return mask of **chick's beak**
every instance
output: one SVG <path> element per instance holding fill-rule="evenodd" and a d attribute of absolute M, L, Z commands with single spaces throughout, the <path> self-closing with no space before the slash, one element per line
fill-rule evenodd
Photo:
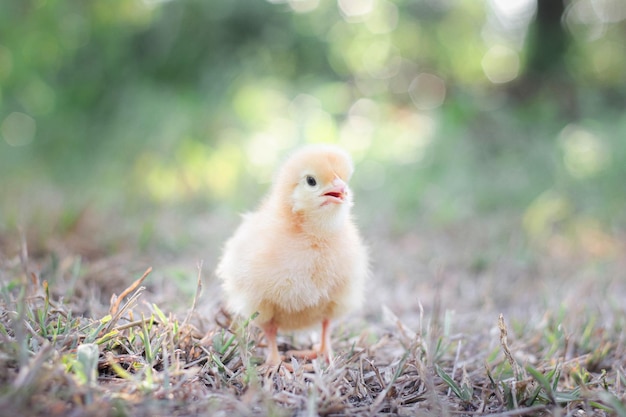
<path fill-rule="evenodd" d="M 336 177 L 332 184 L 332 187 L 324 192 L 323 196 L 326 197 L 323 205 L 330 204 L 328 203 L 340 204 L 344 202 L 348 189 L 347 184 L 342 180 Z"/>

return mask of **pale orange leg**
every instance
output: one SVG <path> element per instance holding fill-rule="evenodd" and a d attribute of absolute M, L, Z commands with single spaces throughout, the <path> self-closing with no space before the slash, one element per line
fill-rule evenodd
<path fill-rule="evenodd" d="M 324 356 L 327 362 L 330 363 L 333 357 L 333 353 L 331 345 L 330 334 L 331 333 L 330 328 L 330 319 L 324 319 L 322 323 L 321 344 L 319 350 L 320 354 Z"/>
<path fill-rule="evenodd" d="M 281 358 L 278 349 L 276 340 L 278 327 L 272 322 L 270 322 L 262 326 L 262 329 L 265 335 L 266 340 L 268 349 L 266 359 L 266 364 L 272 366 L 281 364 Z"/>

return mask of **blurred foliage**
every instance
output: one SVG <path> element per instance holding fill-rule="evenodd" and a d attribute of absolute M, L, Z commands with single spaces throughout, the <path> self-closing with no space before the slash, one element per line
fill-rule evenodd
<path fill-rule="evenodd" d="M 93 0 L 7 0 L 0 3 L 0 163 L 5 202 L 45 184 L 56 184 L 69 199 L 104 201 L 222 204 L 228 201 L 238 208 L 249 207 L 264 191 L 277 161 L 290 149 L 303 142 L 336 142 L 351 151 L 359 167 L 354 182 L 361 199 L 369 202 L 361 211 L 369 220 L 382 216 L 399 227 L 419 221 L 451 222 L 502 209 L 521 211 L 528 235 L 538 238 L 562 227 L 577 231 L 580 227 L 615 228 L 625 226 L 623 181 L 626 176 L 626 84 L 625 5 L 619 0 L 573 0 L 546 7 L 547 0 L 486 1 L 294 0 L 249 1 L 237 0 Z"/>

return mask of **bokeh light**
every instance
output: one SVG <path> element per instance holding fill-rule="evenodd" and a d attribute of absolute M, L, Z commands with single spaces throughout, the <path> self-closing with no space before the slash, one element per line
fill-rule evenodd
<path fill-rule="evenodd" d="M 294 12 L 301 13 L 305 13 L 310 12 L 314 10 L 319 6 L 320 0 L 289 0 L 289 5 Z"/>
<path fill-rule="evenodd" d="M 520 72 L 520 62 L 517 51 L 501 45 L 495 45 L 486 52 L 481 62 L 485 75 L 492 83 L 497 84 L 509 82 L 517 78 Z"/>
<path fill-rule="evenodd" d="M 37 129 L 37 125 L 35 119 L 26 114 L 18 112 L 13 112 L 6 117 L 1 123 L 0 127 L 0 131 L 6 143 L 14 147 L 26 146 L 34 140 Z"/>
<path fill-rule="evenodd" d="M 415 106 L 421 110 L 430 110 L 435 109 L 442 105 L 445 99 L 446 93 L 446 88 L 444 80 L 434 74 L 426 73 L 421 73 L 414 78 L 409 87 L 409 94 Z"/>
<path fill-rule="evenodd" d="M 610 156 L 603 142 L 598 136 L 587 130 L 576 125 L 570 124 L 561 131 L 559 138 L 563 151 L 563 158 L 564 164 L 569 174 L 576 178 L 582 179 L 590 177 L 607 168 L 610 161 Z"/>
<path fill-rule="evenodd" d="M 374 13 L 371 13 L 365 21 L 365 24 L 369 31 L 374 34 L 385 34 L 391 32 L 397 28 L 399 17 L 398 7 L 390 1 L 386 0 L 376 0 Z"/>
<path fill-rule="evenodd" d="M 537 197 L 526 210 L 523 219 L 523 224 L 527 233 L 534 239 L 545 239 L 551 235 L 556 224 L 562 221 L 571 214 L 572 208 L 568 200 L 557 192 L 553 190 L 548 190 Z"/>
<path fill-rule="evenodd" d="M 341 12 L 345 19 L 352 22 L 362 20 L 366 16 L 372 12 L 374 8 L 375 0 L 338 0 L 338 4 Z"/>

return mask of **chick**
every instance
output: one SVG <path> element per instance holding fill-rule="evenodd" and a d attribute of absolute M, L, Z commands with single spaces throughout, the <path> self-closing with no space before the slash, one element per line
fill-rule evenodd
<path fill-rule="evenodd" d="M 267 365 L 278 365 L 281 361 L 276 340 L 277 330 L 297 330 L 321 323 L 321 343 L 317 352 L 330 361 L 332 356 L 330 337 L 330 321 L 361 304 L 365 280 L 368 274 L 368 261 L 367 250 L 351 218 L 352 194 L 348 186 L 353 170 L 351 158 L 344 150 L 330 145 L 309 145 L 292 154 L 278 171 L 269 193 L 255 212 L 244 215 L 242 223 L 226 244 L 216 272 L 222 282 L 228 309 L 246 318 L 258 312 L 255 322 L 264 332 L 268 349 L 266 361 Z"/>

